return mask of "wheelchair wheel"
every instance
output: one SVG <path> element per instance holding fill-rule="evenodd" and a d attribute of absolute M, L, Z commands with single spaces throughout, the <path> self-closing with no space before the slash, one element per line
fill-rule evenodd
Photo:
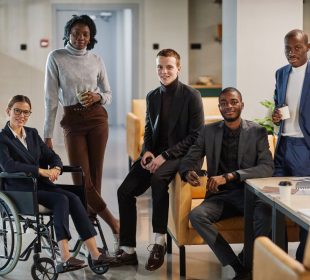
<path fill-rule="evenodd" d="M 36 263 L 32 265 L 31 270 L 31 274 L 33 279 L 36 280 L 56 280 L 58 277 L 58 273 L 57 273 L 55 268 L 54 263 L 51 259 L 47 258 L 39 258 Z"/>
<path fill-rule="evenodd" d="M 109 269 L 109 264 L 104 265 L 100 266 L 95 266 L 93 265 L 91 256 L 89 253 L 88 258 L 88 263 L 89 267 L 95 274 L 102 275 L 106 273 Z M 104 252 L 106 251 L 101 248 L 98 248 L 98 249 L 100 253 Z"/>
<path fill-rule="evenodd" d="M 0 275 L 4 275 L 12 271 L 15 267 L 19 259 L 20 254 L 21 250 L 22 239 L 21 234 L 21 227 L 18 214 L 15 206 L 6 194 L 0 192 Z"/>

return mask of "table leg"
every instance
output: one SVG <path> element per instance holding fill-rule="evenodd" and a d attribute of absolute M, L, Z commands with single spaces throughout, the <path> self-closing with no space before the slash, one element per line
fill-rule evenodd
<path fill-rule="evenodd" d="M 244 223 L 244 260 L 243 258 L 244 265 L 248 270 L 252 270 L 253 249 L 254 237 L 253 222 L 254 208 L 254 204 L 255 194 L 248 189 L 250 188 L 246 183 L 245 186 L 245 199 L 244 204 L 245 202 Z"/>

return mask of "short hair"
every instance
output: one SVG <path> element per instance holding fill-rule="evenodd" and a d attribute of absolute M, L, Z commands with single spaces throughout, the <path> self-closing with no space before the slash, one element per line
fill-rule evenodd
<path fill-rule="evenodd" d="M 180 66 L 180 60 L 181 60 L 180 56 L 175 50 L 171 49 L 161 49 L 163 50 L 159 51 L 156 57 L 160 56 L 167 57 L 174 57 L 176 60 L 177 66 Z"/>
<path fill-rule="evenodd" d="M 302 30 L 298 29 L 295 29 L 290 31 L 285 35 L 284 40 L 285 41 L 287 41 L 289 38 L 296 37 L 299 35 L 301 35 L 303 39 L 305 44 L 308 45 L 308 37 L 306 33 Z"/>
<path fill-rule="evenodd" d="M 79 15 L 73 15 L 71 19 L 67 22 L 64 28 L 64 36 L 63 38 L 64 42 L 64 46 L 66 46 L 69 41 L 70 33 L 74 25 L 78 24 L 82 24 L 88 26 L 90 31 L 90 41 L 88 45 L 87 46 L 87 50 L 90 50 L 94 48 L 94 46 L 97 42 L 97 40 L 95 38 L 96 32 L 97 32 L 95 23 L 94 22 L 88 15 L 83 15 L 77 16 Z"/>
<path fill-rule="evenodd" d="M 15 103 L 20 102 L 24 102 L 28 103 L 28 104 L 30 107 L 31 110 L 31 103 L 30 99 L 26 96 L 22 95 L 16 95 L 14 96 L 10 99 L 7 107 L 9 108 L 7 109 L 11 109 L 14 105 Z"/>
<path fill-rule="evenodd" d="M 221 96 L 229 92 L 236 92 L 239 96 L 241 102 L 242 100 L 242 96 L 241 92 L 237 89 L 233 87 L 227 87 L 225 88 L 220 92 L 219 97 L 219 101 L 221 97 Z"/>

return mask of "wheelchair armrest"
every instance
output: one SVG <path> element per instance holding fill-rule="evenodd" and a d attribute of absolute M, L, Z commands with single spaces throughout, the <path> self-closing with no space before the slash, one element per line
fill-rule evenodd
<path fill-rule="evenodd" d="M 82 168 L 79 166 L 65 166 L 67 165 L 63 166 L 62 172 L 69 172 L 73 173 L 78 172 L 83 172 Z"/>
<path fill-rule="evenodd" d="M 19 172 L 11 173 L 5 172 L 1 172 L 0 174 L 0 178 L 12 178 L 27 179 L 31 178 L 31 176 L 29 176 L 24 172 Z"/>

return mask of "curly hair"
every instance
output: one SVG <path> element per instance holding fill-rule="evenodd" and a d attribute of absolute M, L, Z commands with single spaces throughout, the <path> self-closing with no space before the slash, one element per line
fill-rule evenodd
<path fill-rule="evenodd" d="M 79 24 L 87 25 L 89 27 L 90 33 L 90 41 L 88 45 L 87 46 L 87 50 L 90 50 L 94 48 L 94 46 L 97 42 L 97 40 L 95 38 L 96 32 L 97 32 L 95 23 L 94 22 L 88 15 L 83 15 L 77 16 L 79 15 L 73 15 L 71 19 L 67 22 L 64 28 L 64 38 L 63 36 L 64 43 L 64 47 L 69 41 L 69 39 L 71 31 L 74 25 Z"/>

